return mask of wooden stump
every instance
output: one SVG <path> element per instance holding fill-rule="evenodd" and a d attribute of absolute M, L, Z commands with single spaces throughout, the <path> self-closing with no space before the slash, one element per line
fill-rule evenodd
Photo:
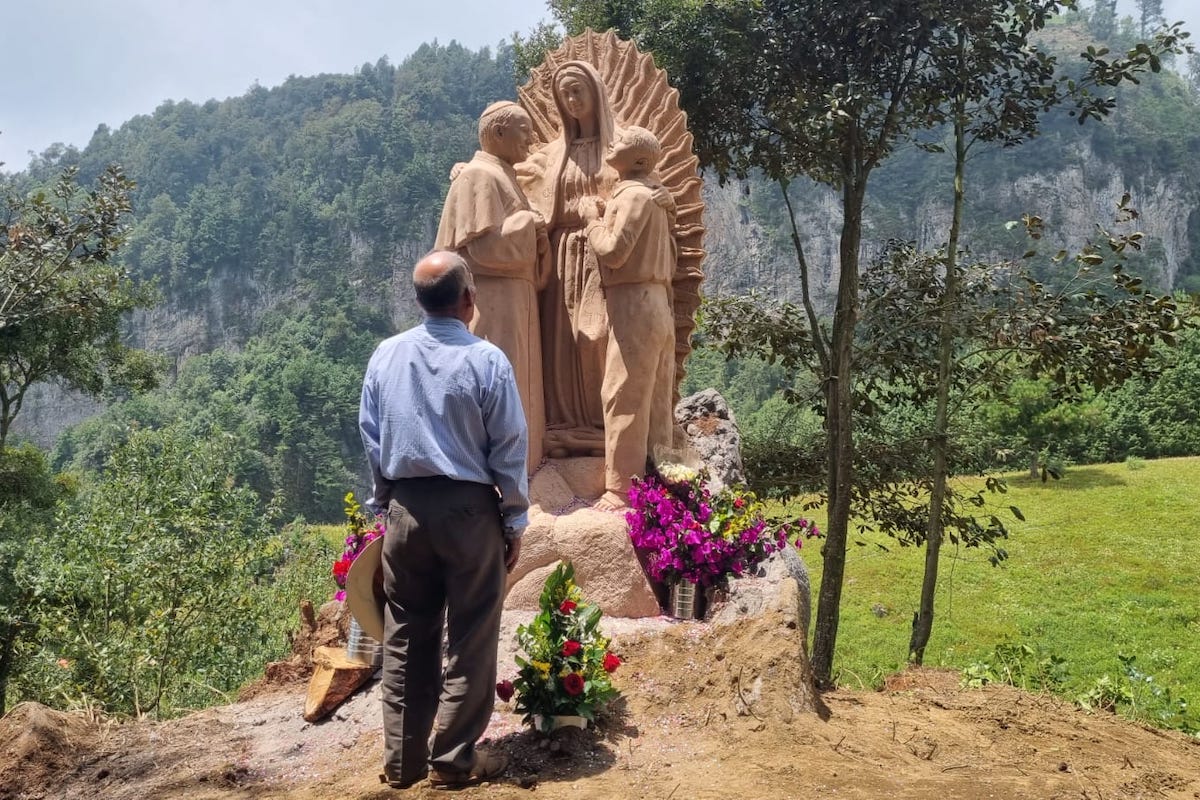
<path fill-rule="evenodd" d="M 308 686 L 303 717 L 307 722 L 315 722 L 325 717 L 371 678 L 376 668 L 372 666 L 347 659 L 344 648 L 321 646 L 316 648 L 313 653 L 314 670 Z"/>

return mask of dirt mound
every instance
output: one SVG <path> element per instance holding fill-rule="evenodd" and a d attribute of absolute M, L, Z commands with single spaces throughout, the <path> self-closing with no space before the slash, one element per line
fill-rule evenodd
<path fill-rule="evenodd" d="M 626 664 L 614 675 L 622 695 L 593 729 L 560 731 L 548 738 L 524 728 L 509 704 L 499 705 L 485 735 L 510 757 L 510 769 L 497 783 L 457 794 L 465 800 L 600 800 L 673 797 L 706 800 L 838 797 L 849 800 L 991 798 L 1002 800 L 1195 800 L 1200 797 L 1200 741 L 1179 734 L 1144 728 L 1106 713 L 1088 714 L 1061 700 L 1000 686 L 964 691 L 954 672 L 918 668 L 893 677 L 882 692 L 844 691 L 815 695 L 803 650 L 803 637 L 784 614 L 768 614 L 736 625 L 672 624 L 664 620 L 612 621 L 612 634 Z M 302 722 L 304 688 L 298 685 L 166 723 L 102 724 L 35 706 L 22 706 L 0 722 L 0 800 L 149 800 L 186 797 L 190 800 L 374 800 L 442 797 L 426 786 L 395 793 L 379 785 L 376 777 L 382 761 L 381 692 L 375 681 L 318 725 Z"/>
<path fill-rule="evenodd" d="M 315 649 L 324 646 L 333 647 L 346 645 L 350 618 L 343 603 L 335 601 L 328 602 L 315 612 L 311 601 L 302 600 L 300 604 L 300 626 L 292 638 L 291 653 L 287 659 L 267 664 L 262 677 L 243 688 L 238 695 L 239 701 L 246 701 L 259 696 L 291 688 L 308 680 L 314 670 L 313 657 Z"/>
<path fill-rule="evenodd" d="M 101 726 L 79 714 L 58 712 L 36 703 L 29 702 L 18 705 L 0 720 L 0 742 L 4 743 L 0 754 L 0 800 L 23 797 L 17 787 L 47 785 L 63 764 L 69 762 L 77 752 L 90 751 L 101 736 Z"/>
<path fill-rule="evenodd" d="M 624 656 L 639 690 L 630 703 L 634 714 L 655 714 L 667 709 L 704 719 L 746 717 L 764 724 L 769 721 L 789 722 L 799 714 L 827 714 L 827 710 L 816 692 L 807 655 L 803 631 L 794 624 L 794 617 L 776 609 L 757 617 L 744 619 L 735 624 L 715 626 L 700 623 L 675 626 L 659 634 L 649 635 L 630 643 Z"/>

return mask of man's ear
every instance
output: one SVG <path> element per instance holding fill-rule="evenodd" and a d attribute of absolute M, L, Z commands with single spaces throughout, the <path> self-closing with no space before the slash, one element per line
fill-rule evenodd
<path fill-rule="evenodd" d="M 463 294 L 460 298 L 459 305 L 459 309 L 460 319 L 465 323 L 469 325 L 471 320 L 474 316 L 475 304 L 475 289 L 470 286 L 464 288 Z M 469 316 L 464 313 L 468 311 L 471 312 Z"/>

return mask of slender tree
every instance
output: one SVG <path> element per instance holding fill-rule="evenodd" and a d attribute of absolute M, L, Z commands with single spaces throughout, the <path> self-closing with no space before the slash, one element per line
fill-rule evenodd
<path fill-rule="evenodd" d="M 0 445 L 2 449 L 28 390 L 38 382 L 57 380 L 69 387 L 95 396 L 114 385 L 146 389 L 154 384 L 157 362 L 145 353 L 127 346 L 121 339 L 121 320 L 128 311 L 151 304 L 152 294 L 133 285 L 125 269 L 112 261 L 127 231 L 132 184 L 117 167 L 110 167 L 99 179 L 95 189 L 84 191 L 76 184 L 76 169 L 65 169 L 49 192 L 39 190 L 27 196 L 11 195 L 6 198 L 7 216 L 0 225 Z"/>
<path fill-rule="evenodd" d="M 1089 27 L 1095 36 L 1102 41 L 1106 41 L 1116 32 L 1117 14 L 1117 0 L 1094 0 L 1089 21 Z"/>
<path fill-rule="evenodd" d="M 1113 107 L 1112 98 L 1095 94 L 1100 89 L 1138 81 L 1138 75 L 1147 71 L 1159 71 L 1163 54 L 1182 51 L 1181 32 L 1175 27 L 1158 36 L 1152 44 L 1141 43 L 1122 57 L 1106 59 L 1107 53 L 1093 48 L 1083 55 L 1089 69 L 1078 82 L 1059 76 L 1057 58 L 1039 49 L 1033 38 L 1055 4 L 1051 3 L 1039 8 L 1020 3 L 995 2 L 970 4 L 961 9 L 962 16 L 946 20 L 954 32 L 945 49 L 932 55 L 940 70 L 958 79 L 950 82 L 944 107 L 952 129 L 954 164 L 951 225 L 944 254 L 945 266 L 936 359 L 937 373 L 934 421 L 930 443 L 933 459 L 926 538 L 926 561 L 919 611 L 914 620 L 909 649 L 911 660 L 920 664 L 932 630 L 938 569 L 945 525 L 944 513 L 949 473 L 949 411 L 952 380 L 961 340 L 959 298 L 959 250 L 964 208 L 966 167 L 969 149 L 979 144 L 1017 145 L 1038 134 L 1044 112 L 1068 104 L 1080 121 L 1107 116 Z M 1085 263 L 1096 254 L 1084 254 Z"/>
<path fill-rule="evenodd" d="M 120 325 L 124 313 L 150 302 L 150 294 L 133 286 L 124 269 L 111 263 L 127 227 L 132 185 L 115 166 L 102 174 L 95 189 L 83 192 L 75 182 L 75 169 L 64 170 L 49 192 L 7 196 L 0 220 L 0 473 L 10 470 L 0 500 L 0 579 L 8 585 L 29 551 L 21 542 L 47 520 L 50 504 L 46 492 L 27 491 L 23 486 L 53 486 L 40 455 L 6 448 L 8 436 L 28 390 L 38 382 L 57 380 L 70 387 L 96 396 L 113 385 L 145 389 L 155 383 L 156 360 L 122 342 Z M 0 593 L 0 712 L 17 642 L 31 631 L 26 612 L 34 596 L 25 588 Z M 24 476 L 24 485 L 11 476 Z"/>
<path fill-rule="evenodd" d="M 1135 0 L 1139 16 L 1140 33 L 1143 38 L 1153 31 L 1164 22 L 1163 9 L 1163 0 Z"/>

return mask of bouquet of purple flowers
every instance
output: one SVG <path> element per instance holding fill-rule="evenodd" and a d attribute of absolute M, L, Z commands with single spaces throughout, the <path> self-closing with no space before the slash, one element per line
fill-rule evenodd
<path fill-rule="evenodd" d="M 685 581 L 704 586 L 720 583 L 728 576 L 740 576 L 755 567 L 773 553 L 787 546 L 792 538 L 798 549 L 804 539 L 820 535 L 815 523 L 799 518 L 772 527 L 765 518 L 765 506 L 750 490 L 728 487 L 714 494 L 707 488 L 705 472 L 673 464 L 659 466 L 656 473 L 633 481 L 629 494 L 630 510 L 625 514 L 634 547 L 646 556 L 649 574 L 653 579 L 668 584 Z"/>

